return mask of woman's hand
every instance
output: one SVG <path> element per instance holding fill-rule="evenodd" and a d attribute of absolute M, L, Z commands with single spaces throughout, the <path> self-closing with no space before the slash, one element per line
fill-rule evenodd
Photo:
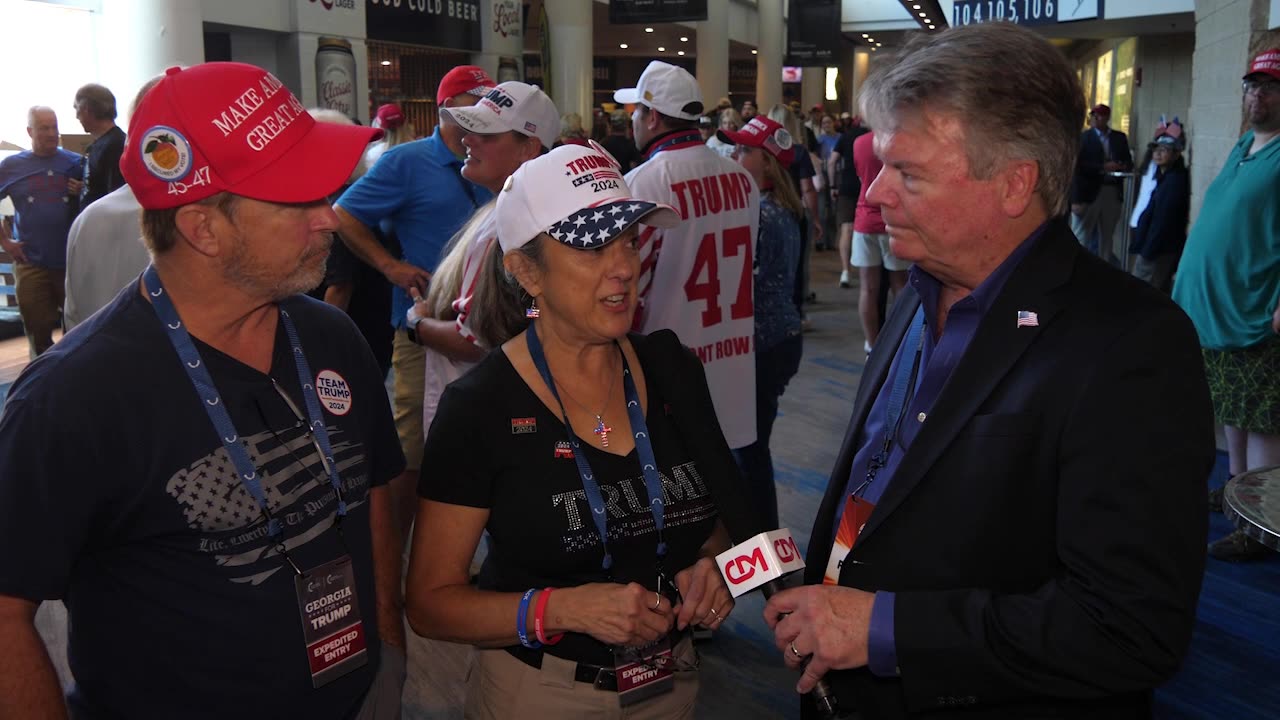
<path fill-rule="evenodd" d="M 715 630 L 733 610 L 734 602 L 714 560 L 704 556 L 693 565 L 677 573 L 675 577 L 675 583 L 683 602 L 675 608 L 677 629 L 683 630 L 691 624 L 698 624 Z"/>
<path fill-rule="evenodd" d="M 558 632 L 560 628 L 588 634 L 600 641 L 613 646 L 641 646 L 650 644 L 670 632 L 676 616 L 669 600 L 635 582 L 624 585 L 613 583 L 594 583 L 557 591 L 550 599 L 548 614 L 552 614 L 552 632 Z"/>

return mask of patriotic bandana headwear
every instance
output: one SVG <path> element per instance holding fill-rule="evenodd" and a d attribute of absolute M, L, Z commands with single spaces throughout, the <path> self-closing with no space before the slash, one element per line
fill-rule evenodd
<path fill-rule="evenodd" d="M 526 162 L 509 178 L 498 196 L 496 210 L 498 239 L 503 252 L 522 247 L 544 232 L 559 241 L 576 249 L 595 249 L 605 246 L 638 222 L 661 228 L 673 227 L 681 221 L 679 213 L 669 206 L 631 197 L 616 160 L 600 145 L 591 140 L 590 146 L 564 145 L 536 159 Z"/>
<path fill-rule="evenodd" d="M 1153 148 L 1159 145 L 1166 145 L 1180 151 L 1184 149 L 1185 139 L 1182 126 L 1176 116 L 1170 124 L 1162 114 L 1153 139 L 1149 146 Z"/>

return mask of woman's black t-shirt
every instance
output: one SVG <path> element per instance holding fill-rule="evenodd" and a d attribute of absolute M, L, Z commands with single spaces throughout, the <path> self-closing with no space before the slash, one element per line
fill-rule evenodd
<path fill-rule="evenodd" d="M 634 582 L 657 590 L 657 538 L 637 451 L 621 457 L 580 442 L 606 503 L 608 544 L 614 560 L 611 573 L 602 570 L 603 550 L 561 416 L 547 408 L 523 380 L 502 351 L 497 349 L 466 375 L 446 388 L 425 446 L 418 494 L 433 501 L 488 509 L 489 552 L 480 573 L 480 589 L 519 593 L 531 588 L 575 586 L 595 582 Z M 664 537 L 669 549 L 662 566 L 668 578 L 697 561 L 699 550 L 713 530 L 718 512 L 709 486 L 674 423 L 652 377 L 674 371 L 681 358 L 670 357 L 671 367 L 650 367 L 667 361 L 659 356 L 645 363 L 648 426 L 666 502 Z M 610 648 L 587 635 L 569 633 L 560 644 L 545 649 L 556 656 L 604 666 L 614 663 Z M 627 418 L 607 419 L 615 428 L 626 431 Z M 646 339 L 633 336 L 635 344 Z"/>

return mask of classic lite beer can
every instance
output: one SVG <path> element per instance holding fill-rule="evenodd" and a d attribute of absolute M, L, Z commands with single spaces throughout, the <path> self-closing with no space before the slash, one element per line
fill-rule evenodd
<path fill-rule="evenodd" d="M 355 118 L 356 100 L 356 70 L 355 61 L 350 42 L 346 39 L 331 37 L 321 37 L 318 41 L 318 46 L 315 63 L 318 103 L 319 107 L 336 110 L 350 117 Z"/>

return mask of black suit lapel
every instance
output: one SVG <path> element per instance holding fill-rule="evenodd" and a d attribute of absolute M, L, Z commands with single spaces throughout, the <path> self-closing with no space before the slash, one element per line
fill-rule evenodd
<path fill-rule="evenodd" d="M 1061 307 L 1062 299 L 1051 292 L 1069 278 L 1081 249 L 1065 223 L 1059 220 L 1051 223 L 1030 253 L 1014 271 L 979 326 L 963 356 L 935 402 L 927 421 L 916 436 L 858 539 L 858 544 L 866 540 L 907 497 L 919 483 L 933 464 L 1040 333 L 1046 331 Z M 1038 316 L 1038 327 L 1016 327 L 1018 310 L 1034 311 Z"/>
<path fill-rule="evenodd" d="M 846 487 L 853 459 L 859 448 L 857 440 L 865 420 L 888 373 L 897 347 L 901 342 L 920 302 L 918 295 L 908 286 L 894 304 L 878 339 L 877 348 L 866 365 L 855 397 L 852 416 L 814 524 L 806 554 L 806 577 L 809 582 L 820 582 L 828 560 L 833 536 L 833 522 L 840 503 L 844 501 Z"/>

